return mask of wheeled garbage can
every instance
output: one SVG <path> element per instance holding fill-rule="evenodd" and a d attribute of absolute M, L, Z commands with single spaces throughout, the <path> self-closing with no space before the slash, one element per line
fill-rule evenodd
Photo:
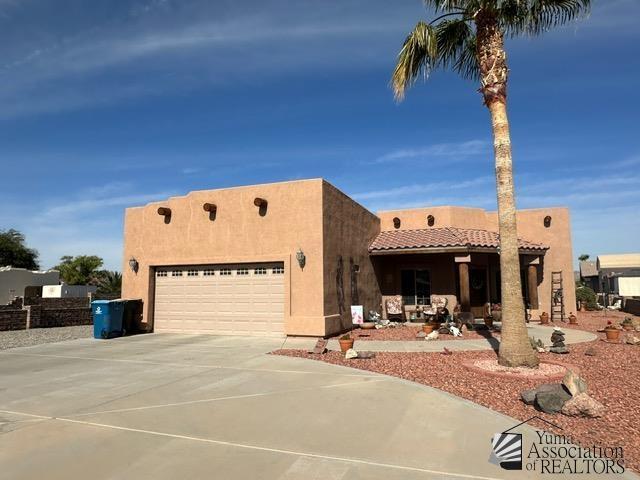
<path fill-rule="evenodd" d="M 123 335 L 123 318 L 124 302 L 119 300 L 97 300 L 92 302 L 92 313 L 94 329 L 94 338 L 99 339 L 106 339 L 121 336 Z"/>

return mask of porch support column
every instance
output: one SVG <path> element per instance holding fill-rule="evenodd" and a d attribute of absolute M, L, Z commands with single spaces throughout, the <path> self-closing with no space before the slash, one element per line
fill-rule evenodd
<path fill-rule="evenodd" d="M 527 268 L 528 288 L 529 298 L 531 309 L 539 309 L 538 288 L 537 281 L 538 275 L 537 264 L 529 264 Z"/>
<path fill-rule="evenodd" d="M 460 287 L 460 303 L 462 312 L 470 312 L 470 290 L 469 269 L 470 255 L 465 256 L 455 256 L 455 262 L 458 263 Z"/>

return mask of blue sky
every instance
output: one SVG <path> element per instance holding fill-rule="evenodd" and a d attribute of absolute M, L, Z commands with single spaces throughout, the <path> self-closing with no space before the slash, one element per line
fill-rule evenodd
<path fill-rule="evenodd" d="M 3 182 L 0 191 L 0 228 L 16 228 L 26 233 L 29 244 L 40 251 L 42 267 L 53 266 L 61 255 L 96 254 L 104 257 L 108 268 L 121 269 L 123 208 L 194 190 L 322 176 L 374 211 L 378 209 L 450 204 L 495 208 L 490 122 L 475 85 L 438 70 L 426 84 L 418 83 L 402 104 L 395 104 L 387 84 L 401 41 L 417 20 L 430 18 L 419 0 L 262 1 L 110 0 L 0 0 L 0 159 Z M 572 211 L 574 254 L 640 251 L 640 137 L 638 133 L 640 58 L 638 54 L 640 5 L 637 0 L 596 1 L 589 20 L 537 37 L 507 42 L 510 68 L 509 105 L 519 208 L 567 205 Z"/>

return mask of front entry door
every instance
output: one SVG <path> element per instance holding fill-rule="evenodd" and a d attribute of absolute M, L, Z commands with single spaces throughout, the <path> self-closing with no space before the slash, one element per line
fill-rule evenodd
<path fill-rule="evenodd" d="M 471 310 L 475 317 L 483 317 L 483 307 L 488 300 L 487 271 L 486 267 L 475 267 L 471 266 L 469 274 L 470 292 L 470 298 Z"/>

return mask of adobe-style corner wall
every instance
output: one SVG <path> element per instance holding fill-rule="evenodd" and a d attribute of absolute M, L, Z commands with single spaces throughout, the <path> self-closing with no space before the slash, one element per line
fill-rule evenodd
<path fill-rule="evenodd" d="M 142 299 L 144 304 L 143 322 L 152 323 L 154 273 L 153 266 L 283 261 L 285 266 L 285 333 L 297 335 L 324 335 L 325 321 L 323 292 L 322 195 L 324 182 L 320 179 L 308 180 L 195 192 L 145 206 L 127 209 L 125 215 L 123 271 L 123 298 Z M 253 202 L 256 197 L 265 198 L 268 203 L 266 214 L 262 217 Z M 204 202 L 217 205 L 217 213 L 213 221 L 203 209 Z M 157 212 L 158 206 L 171 208 L 171 218 L 168 224 Z M 302 270 L 295 259 L 299 248 L 306 254 L 306 265 Z M 140 263 L 138 273 L 132 272 L 128 264 L 132 256 Z"/>
<path fill-rule="evenodd" d="M 368 247 L 380 230 L 380 222 L 379 218 L 327 182 L 323 182 L 323 238 L 324 268 L 323 272 L 324 294 L 325 336 L 349 329 L 351 325 L 350 305 L 363 305 L 365 318 L 369 310 L 380 311 L 381 295 L 374 267 L 368 252 Z"/>
<path fill-rule="evenodd" d="M 517 230 L 520 237 L 550 246 L 543 259 L 542 279 L 538 286 L 539 302 L 539 310 L 532 310 L 533 319 L 537 319 L 539 314 L 545 311 L 550 313 L 551 305 L 551 271 L 562 271 L 564 297 L 565 313 L 568 318 L 569 312 L 576 312 L 575 283 L 573 269 L 573 256 L 570 215 L 568 207 L 553 207 L 551 208 L 529 209 L 517 211 Z M 489 212 L 489 216 L 497 231 L 497 212 Z M 551 216 L 551 223 L 549 227 L 545 227 L 544 220 L 546 216 Z"/>

